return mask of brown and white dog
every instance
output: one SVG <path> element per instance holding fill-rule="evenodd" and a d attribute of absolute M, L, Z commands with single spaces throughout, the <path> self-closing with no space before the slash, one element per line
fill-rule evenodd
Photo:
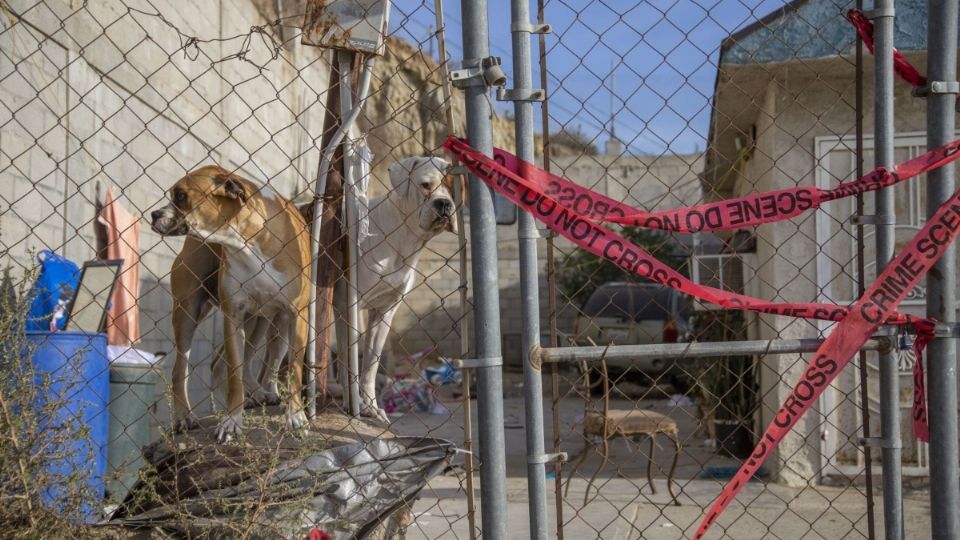
<path fill-rule="evenodd" d="M 386 413 L 378 406 L 376 394 L 376 378 L 384 346 L 389 334 L 392 321 L 403 300 L 416 281 L 416 267 L 423 250 L 429 241 L 442 232 L 457 233 L 452 183 L 447 173 L 449 162 L 439 157 L 407 157 L 396 162 L 388 169 L 392 190 L 369 201 L 369 235 L 363 238 L 359 247 L 360 255 L 357 270 L 359 309 L 367 309 L 368 323 L 362 342 L 362 362 L 360 374 L 361 415 L 387 421 Z M 337 337 L 346 335 L 344 281 L 340 279 L 334 307 L 338 313 Z M 267 355 L 268 366 L 260 372 L 260 384 L 269 387 L 269 382 L 263 378 L 276 371 L 279 357 Z M 346 341 L 345 337 L 338 339 L 343 353 Z M 347 354 L 339 354 L 341 361 L 346 362 Z M 345 365 L 340 365 L 340 375 L 346 372 Z M 342 375 L 341 383 L 348 383 Z"/>
<path fill-rule="evenodd" d="M 242 376 L 259 338 L 248 334 L 269 335 L 267 358 L 280 360 L 290 351 L 289 389 L 285 423 L 292 428 L 301 428 L 307 424 L 301 397 L 303 361 L 308 333 L 307 311 L 310 293 L 310 243 L 307 224 L 295 206 L 266 187 L 262 188 L 220 167 L 207 166 L 191 172 L 177 182 L 168 192 L 170 203 L 151 214 L 153 230 L 165 236 L 186 236 L 183 247 L 174 262 L 171 272 L 171 285 L 174 302 L 172 318 L 176 352 L 173 374 L 173 415 L 175 430 L 188 429 L 196 425 L 187 394 L 188 357 L 196 327 L 215 305 L 224 313 L 224 340 L 227 386 L 227 413 L 218 426 L 216 436 L 219 441 L 226 441 L 239 432 L 243 425 L 244 386 L 255 378 Z"/>
<path fill-rule="evenodd" d="M 450 164 L 441 158 L 409 157 L 396 162 L 389 169 L 392 191 L 369 202 L 369 235 L 361 242 L 358 269 L 360 308 L 368 310 L 369 322 L 363 345 L 363 362 L 360 385 L 363 415 L 386 419 L 376 400 L 376 374 L 393 317 L 416 280 L 416 267 L 426 242 L 444 231 L 457 232 L 451 183 L 445 173 Z M 214 234 L 215 230 L 187 217 L 196 210 L 189 194 L 177 188 L 193 177 L 214 179 L 203 186 L 212 194 L 197 201 L 222 197 L 219 186 L 229 178 L 245 190 L 243 199 L 227 196 L 232 201 L 224 211 L 227 228 L 237 228 L 242 219 L 265 224 L 271 216 L 295 222 L 289 215 L 293 206 L 266 187 L 260 188 L 217 167 L 206 167 L 189 174 L 169 191 L 172 203 L 152 214 L 154 230 L 167 236 L 187 235 L 184 245 L 173 266 L 171 281 L 175 301 L 173 317 L 177 356 L 174 368 L 174 418 L 176 429 L 189 428 L 196 424 L 186 393 L 187 361 L 195 328 L 214 306 L 224 306 L 220 299 L 232 293 L 223 286 L 224 259 L 245 251 L 227 250 L 222 233 Z M 249 403 L 269 403 L 277 400 L 276 373 L 286 351 L 286 318 L 268 316 L 276 306 L 260 306 L 255 302 L 246 302 L 246 310 L 225 319 L 225 324 L 242 321 L 242 334 L 245 338 L 242 367 L 233 360 L 213 371 L 214 382 L 227 379 L 228 417 L 216 432 L 223 441 L 239 429 L 245 392 Z M 302 361 L 293 363 L 296 371 L 289 376 L 291 403 L 296 399 L 293 413 L 288 403 L 288 426 L 299 427 L 305 423 L 299 403 Z M 247 282 L 291 283 L 308 275 L 278 279 L 269 264 L 260 264 L 262 276 L 246 275 Z M 252 372 L 252 360 L 266 334 L 271 336 L 264 364 L 257 377 Z M 303 272 L 309 272 L 309 247 L 304 248 Z M 273 289 L 273 299 L 284 300 L 275 287 L 262 287 L 263 292 Z M 292 347 L 293 358 L 303 359 L 302 348 Z M 338 325 L 338 335 L 345 335 L 345 324 Z M 254 224 L 246 223 L 245 229 L 256 230 Z M 242 207 L 254 199 L 252 206 L 244 211 Z M 344 312 L 344 306 L 337 302 L 337 311 Z M 302 217 L 297 226 L 308 227 Z M 235 389 L 240 388 L 239 408 Z M 226 243 L 237 245 L 238 237 Z M 303 234 L 293 235 L 303 240 Z"/>

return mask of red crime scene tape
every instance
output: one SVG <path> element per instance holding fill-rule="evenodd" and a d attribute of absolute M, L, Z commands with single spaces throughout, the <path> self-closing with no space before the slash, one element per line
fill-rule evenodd
<path fill-rule="evenodd" d="M 567 179 L 532 166 L 527 168 L 528 175 L 519 174 L 523 166 L 518 158 L 500 149 L 495 149 L 493 159 L 501 165 L 524 178 L 524 184 L 555 200 L 562 206 L 592 220 L 674 232 L 691 233 L 739 229 L 794 218 L 827 202 L 892 186 L 954 161 L 960 158 L 960 139 L 925 153 L 917 157 L 894 166 L 892 172 L 880 167 L 861 177 L 827 190 L 807 186 L 784 189 L 664 211 L 650 212 L 635 208 L 588 189 Z"/>
<path fill-rule="evenodd" d="M 493 160 L 520 177 L 536 191 L 544 195 L 552 195 L 561 206 L 598 220 L 616 222 L 647 228 L 681 232 L 696 232 L 735 229 L 790 219 L 827 201 L 834 200 L 890 186 L 937 168 L 960 158 L 960 139 L 934 149 L 912 159 L 895 165 L 892 172 L 880 167 L 862 177 L 829 190 L 807 187 L 801 187 L 768 192 L 685 208 L 656 212 L 649 212 L 631 207 L 573 182 L 523 162 L 508 152 L 495 148 Z M 912 321 L 918 336 L 914 349 L 916 357 L 913 370 L 914 396 L 912 419 L 912 431 L 915 437 L 925 442 L 929 441 L 924 382 L 923 351 L 926 345 L 933 337 L 933 322 L 924 319 L 922 323 Z M 799 312 L 782 311 L 778 314 L 810 318 L 822 318 Z M 887 324 L 911 324 L 907 317 L 888 320 Z M 804 206 L 803 201 L 815 201 Z M 800 205 L 805 208 L 801 211 L 796 210 Z M 520 174 L 522 169 L 528 174 Z"/>
<path fill-rule="evenodd" d="M 597 216 L 607 217 L 611 208 L 629 208 L 618 202 L 548 173 L 497 148 L 494 159 L 478 152 L 461 140 L 451 136 L 443 145 L 481 180 L 560 234 L 582 248 L 636 274 L 724 307 L 782 315 L 836 321 L 840 321 L 818 350 L 752 454 L 725 488 L 703 520 L 694 538 L 701 538 L 787 434 L 881 324 L 913 325 L 917 334 L 914 379 L 921 384 L 915 391 L 913 422 L 915 435 L 927 435 L 921 353 L 933 335 L 934 321 L 898 313 L 896 308 L 954 240 L 960 228 L 960 191 L 946 202 L 918 233 L 907 247 L 880 275 L 860 299 L 850 308 L 825 304 L 783 304 L 769 302 L 696 284 L 662 263 L 621 236 L 596 224 L 591 218 Z M 880 170 L 834 190 L 815 190 L 819 193 L 830 193 L 831 200 L 887 186 L 938 167 L 956 158 L 959 141 L 955 142 L 894 167 L 894 174 Z M 793 209 L 776 206 L 774 210 L 752 222 L 758 224 L 785 220 L 797 215 Z M 757 199 L 796 190 L 781 190 L 740 198 L 744 203 L 754 204 Z M 622 216 L 644 214 L 634 208 Z M 571 189 L 570 195 L 564 199 L 563 188 Z M 550 182 L 556 182 L 560 189 L 551 188 Z"/>
<path fill-rule="evenodd" d="M 914 87 L 924 87 L 928 84 L 926 77 L 920 74 L 918 70 L 904 58 L 902 54 L 894 48 L 893 50 L 894 60 L 894 71 L 896 75 L 909 84 Z M 873 24 L 862 11 L 855 9 L 850 9 L 847 13 L 847 19 L 851 23 L 871 54 L 875 54 L 874 40 L 873 36 L 874 30 Z"/>

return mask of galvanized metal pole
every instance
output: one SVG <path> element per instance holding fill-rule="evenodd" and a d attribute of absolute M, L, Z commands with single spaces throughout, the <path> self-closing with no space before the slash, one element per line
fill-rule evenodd
<path fill-rule="evenodd" d="M 889 539 L 902 539 L 901 447 L 899 389 L 899 372 L 893 348 L 889 348 L 879 353 L 881 435 L 885 537 Z M 894 0 L 877 0 L 873 10 L 875 46 L 875 166 L 891 168 L 894 164 L 893 63 Z M 876 214 L 876 266 L 878 276 L 894 256 L 895 240 L 894 189 L 889 188 L 876 192 L 875 202 Z"/>
<path fill-rule="evenodd" d="M 460 280 L 459 293 L 459 316 L 454 325 L 454 330 L 460 337 L 460 358 L 466 358 L 470 349 L 468 332 L 469 328 L 468 318 L 471 310 L 468 296 L 467 245 L 464 215 L 464 176 L 458 174 L 454 179 L 454 199 L 456 206 L 456 217 L 458 228 L 458 267 Z M 469 531 L 469 538 L 473 540 L 477 539 L 473 459 L 471 397 L 471 370 L 462 370 L 462 397 L 464 442 L 463 440 L 465 482 Z M 455 133 L 457 129 L 454 115 L 451 82 L 449 78 L 449 67 L 446 46 L 443 0 L 434 0 L 434 7 L 437 30 L 438 53 L 442 82 L 441 88 L 443 92 L 448 133 Z"/>
<path fill-rule="evenodd" d="M 348 131 L 345 137 L 343 149 L 344 166 L 343 177 L 344 182 L 343 215 L 346 223 L 347 239 L 343 259 L 343 267 L 346 272 L 347 320 L 347 345 L 347 386 L 343 388 L 345 396 L 349 396 L 349 409 L 352 416 L 359 416 L 361 409 L 361 399 L 359 389 L 359 349 L 360 335 L 359 300 L 357 276 L 359 249 L 356 179 L 353 169 L 355 154 L 354 142 Z M 352 108 L 352 78 L 353 52 L 339 49 L 337 56 L 341 78 L 340 86 L 341 116 L 347 115 Z"/>
<path fill-rule="evenodd" d="M 361 111 L 367 95 L 375 57 L 369 57 L 363 64 L 356 103 L 347 116 L 341 119 L 341 125 L 331 138 L 327 147 L 323 151 L 314 190 L 315 196 L 311 229 L 311 298 L 308 309 L 308 316 L 310 328 L 307 347 L 307 367 L 310 373 L 314 373 L 316 361 L 317 297 L 318 288 L 316 283 L 319 270 L 319 253 L 321 242 L 321 223 L 323 211 L 323 199 L 318 195 L 325 193 L 328 174 L 336 149 L 348 132 Z M 316 381 L 314 376 L 307 388 L 308 401 L 307 412 L 310 418 L 314 418 L 316 405 Z"/>
<path fill-rule="evenodd" d="M 538 232 L 532 215 L 527 212 L 519 212 L 517 229 L 519 249 L 522 327 L 521 332 L 524 390 L 530 539 L 547 540 L 547 528 L 545 468 L 546 461 L 544 433 L 542 373 L 539 360 L 531 357 L 531 348 L 540 345 L 539 279 L 537 249 Z M 514 100 L 516 146 L 517 156 L 526 162 L 534 163 L 533 103 L 524 95 L 532 92 L 531 26 L 529 0 L 511 0 L 511 20 L 513 55 L 514 91 L 519 99 Z"/>
<path fill-rule="evenodd" d="M 470 190 L 471 264 L 473 278 L 474 308 L 475 353 L 482 364 L 477 368 L 479 441 L 481 465 L 481 524 L 483 538 L 497 540 L 506 538 L 506 476 L 504 430 L 499 292 L 497 264 L 496 226 L 492 191 L 480 180 L 471 175 Z M 461 0 L 464 59 L 463 66 L 480 68 L 482 59 L 489 55 L 487 0 Z M 476 150 L 492 155 L 492 113 L 489 89 L 483 82 L 465 87 L 465 98 L 468 141 Z"/>
<path fill-rule="evenodd" d="M 650 359 L 719 357 L 808 353 L 818 351 L 824 340 L 815 339 L 790 339 L 713 342 L 701 342 L 656 344 L 563 347 L 539 348 L 532 353 L 533 361 L 545 364 L 555 364 L 562 363 L 575 364 L 581 362 L 595 363 L 603 359 L 607 361 L 637 361 Z M 866 351 L 875 351 L 890 347 L 891 338 L 871 338 L 860 349 Z"/>
<path fill-rule="evenodd" d="M 856 52 L 855 80 L 856 94 L 855 104 L 856 118 L 855 136 L 856 140 L 856 178 L 864 176 L 863 141 L 864 105 L 863 56 L 864 44 L 858 33 Z M 859 376 L 860 401 L 863 439 L 870 440 L 871 434 L 868 357 L 866 351 L 860 350 L 857 365 Z M 867 537 L 871 540 L 876 539 L 875 522 L 875 506 L 873 484 L 874 477 L 872 452 L 868 448 L 864 453 L 864 481 L 867 522 Z M 865 232 L 863 227 L 856 227 L 857 298 L 865 293 Z M 856 214 L 863 216 L 865 207 L 864 193 L 856 196 Z M 863 11 L 863 0 L 856 0 L 856 10 Z"/>
<path fill-rule="evenodd" d="M 928 409 L 930 428 L 930 480 L 932 537 L 938 539 L 954 539 L 960 537 L 960 453 L 958 447 L 957 376 L 956 339 L 934 339 L 928 346 Z M 928 78 L 931 91 L 927 98 L 927 148 L 936 148 L 955 138 L 955 105 L 957 94 L 956 72 L 958 28 L 958 2 L 954 0 L 931 0 L 928 4 Z M 927 315 L 945 323 L 956 321 L 956 247 L 951 245 L 927 276 Z M 954 165 L 947 165 L 927 174 L 927 214 L 929 218 L 953 193 L 955 189 Z"/>
<path fill-rule="evenodd" d="M 546 270 L 550 332 L 550 347 L 558 347 L 559 339 L 555 253 L 554 244 L 555 232 L 549 229 L 546 233 Z M 559 408 L 561 397 L 557 364 L 552 364 L 550 368 L 551 386 L 551 401 L 553 440 L 553 452 L 559 453 L 561 446 L 561 426 Z M 554 507 L 557 540 L 564 540 L 564 505 L 562 487 L 562 462 L 557 459 L 554 463 Z M 549 100 L 546 96 L 541 105 L 541 116 L 543 168 L 546 172 L 551 173 L 551 161 Z M 539 52 L 540 86 L 546 95 L 548 91 L 547 45 L 544 33 L 539 33 Z M 545 0 L 537 0 L 537 23 L 545 24 Z"/>

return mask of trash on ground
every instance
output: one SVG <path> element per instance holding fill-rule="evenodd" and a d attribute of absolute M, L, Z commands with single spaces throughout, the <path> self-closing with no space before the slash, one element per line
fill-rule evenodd
<path fill-rule="evenodd" d="M 412 380 L 390 380 L 383 390 L 380 397 L 382 407 L 389 414 L 394 414 L 412 411 L 416 412 L 433 413 L 439 405 L 433 386 L 426 380 L 422 379 Z"/>
<path fill-rule="evenodd" d="M 315 528 L 336 538 L 361 538 L 377 527 L 397 518 L 411 507 L 428 480 L 443 471 L 455 453 L 454 443 L 445 440 L 421 437 L 374 438 L 319 450 L 312 447 L 323 445 L 322 435 L 314 434 L 303 439 L 275 434 L 249 437 L 243 444 L 211 444 L 202 434 L 182 445 L 156 443 L 144 451 L 155 471 L 144 475 L 122 504 L 104 525 L 126 529 L 149 529 L 183 537 L 230 537 L 241 524 L 256 537 L 302 539 Z M 258 512 L 239 512 L 245 505 L 262 510 Z M 271 504 L 262 507 L 262 500 L 270 500 Z"/>

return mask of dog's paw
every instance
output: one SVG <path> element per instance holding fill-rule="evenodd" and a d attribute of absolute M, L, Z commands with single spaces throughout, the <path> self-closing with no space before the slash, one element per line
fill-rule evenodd
<path fill-rule="evenodd" d="M 173 424 L 173 429 L 175 433 L 182 433 L 193 429 L 199 426 L 199 419 L 191 412 L 182 414 L 177 418 L 176 418 Z"/>
<path fill-rule="evenodd" d="M 304 411 L 300 410 L 293 411 L 288 409 L 286 413 L 285 422 L 287 428 L 294 430 L 306 429 L 308 422 L 308 420 Z"/>
<path fill-rule="evenodd" d="M 279 405 L 281 401 L 279 394 L 271 392 L 268 390 L 258 389 L 245 399 L 244 404 L 244 408 L 257 408 L 263 406 L 272 406 Z"/>
<path fill-rule="evenodd" d="M 380 407 L 373 405 L 363 405 L 360 411 L 360 415 L 363 417 L 370 418 L 385 423 L 389 423 L 389 419 L 385 411 Z"/>
<path fill-rule="evenodd" d="M 275 400 L 279 405 L 280 397 L 280 390 L 276 378 L 272 378 L 265 385 L 261 390 L 265 395 L 270 397 L 271 400 Z"/>
<path fill-rule="evenodd" d="M 233 437 L 239 435 L 243 427 L 243 420 L 242 413 L 238 412 L 239 413 L 229 414 L 224 417 L 219 424 L 216 431 L 215 436 L 218 443 L 226 443 L 233 439 Z"/>

